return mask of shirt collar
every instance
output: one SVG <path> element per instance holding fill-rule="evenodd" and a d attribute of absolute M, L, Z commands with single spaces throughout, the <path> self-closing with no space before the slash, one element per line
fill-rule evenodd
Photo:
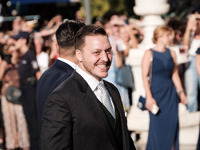
<path fill-rule="evenodd" d="M 59 57 L 57 59 L 68 64 L 69 65 L 74 69 L 76 69 L 77 65 L 74 63 L 66 59 Z"/>
<path fill-rule="evenodd" d="M 88 84 L 92 90 L 93 91 L 94 91 L 99 83 L 99 81 L 87 73 L 77 66 L 76 71 L 78 73 L 83 77 Z"/>

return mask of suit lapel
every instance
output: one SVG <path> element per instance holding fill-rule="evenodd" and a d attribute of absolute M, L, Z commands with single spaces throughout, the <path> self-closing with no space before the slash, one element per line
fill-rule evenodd
<path fill-rule="evenodd" d="M 113 101 L 114 101 L 116 108 L 119 113 L 119 119 L 121 123 L 122 135 L 123 145 L 123 149 L 130 149 L 126 146 L 128 146 L 127 142 L 130 140 L 126 137 L 128 137 L 128 133 L 126 125 L 127 122 L 126 121 L 123 107 L 120 96 L 116 91 L 117 90 L 112 87 L 106 82 L 104 82 L 111 96 Z"/>
<path fill-rule="evenodd" d="M 124 112 L 122 105 L 121 99 L 119 94 L 116 93 L 116 90 L 115 90 L 110 86 L 109 85 L 107 82 L 104 82 L 106 87 L 107 88 L 109 92 L 111 97 L 112 97 L 112 99 L 114 102 L 116 106 L 117 111 L 119 112 L 120 118 L 122 117 L 120 116 L 125 114 L 121 114 Z"/>

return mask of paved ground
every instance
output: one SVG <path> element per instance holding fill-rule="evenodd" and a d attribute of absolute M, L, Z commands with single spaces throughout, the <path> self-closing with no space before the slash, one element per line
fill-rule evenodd
<path fill-rule="evenodd" d="M 196 146 L 194 145 L 180 145 L 180 146 L 179 150 L 196 150 Z M 137 150 L 145 150 L 145 146 L 147 145 L 143 144 L 138 144 L 136 141 L 135 145 Z"/>

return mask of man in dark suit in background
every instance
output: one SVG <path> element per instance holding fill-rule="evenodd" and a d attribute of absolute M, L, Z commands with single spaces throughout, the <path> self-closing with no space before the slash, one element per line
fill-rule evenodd
<path fill-rule="evenodd" d="M 45 106 L 42 120 L 41 143 L 41 150 L 61 150 L 65 149 L 76 150 L 135 150 L 133 142 L 128 132 L 126 121 L 122 104 L 119 93 L 116 87 L 112 84 L 101 79 L 108 75 L 108 71 L 110 67 L 112 58 L 111 50 L 111 46 L 109 42 L 108 37 L 104 29 L 98 26 L 92 25 L 82 27 L 77 33 L 75 46 L 76 48 L 76 56 L 79 62 L 77 68 L 70 77 L 61 84 L 52 92 L 48 98 Z"/>
<path fill-rule="evenodd" d="M 47 98 L 54 89 L 61 83 L 70 76 L 76 67 L 77 62 L 78 62 L 74 52 L 75 48 L 75 35 L 78 30 L 83 26 L 84 26 L 84 23 L 78 21 L 70 20 L 67 19 L 63 21 L 59 27 L 56 32 L 57 47 L 59 48 L 59 56 L 58 58 L 52 66 L 45 72 L 44 72 L 39 80 L 37 85 L 36 100 L 38 113 L 39 123 L 39 127 L 41 130 L 41 119 L 43 111 L 44 106 Z"/>

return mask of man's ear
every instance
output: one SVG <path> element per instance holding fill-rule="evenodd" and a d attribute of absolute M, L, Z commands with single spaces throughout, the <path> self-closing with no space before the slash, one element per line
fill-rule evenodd
<path fill-rule="evenodd" d="M 55 45 L 57 50 L 59 50 L 59 46 L 56 40 Z"/>
<path fill-rule="evenodd" d="M 77 49 L 75 51 L 76 57 L 80 63 L 81 61 L 82 63 L 82 54 L 81 50 Z"/>

